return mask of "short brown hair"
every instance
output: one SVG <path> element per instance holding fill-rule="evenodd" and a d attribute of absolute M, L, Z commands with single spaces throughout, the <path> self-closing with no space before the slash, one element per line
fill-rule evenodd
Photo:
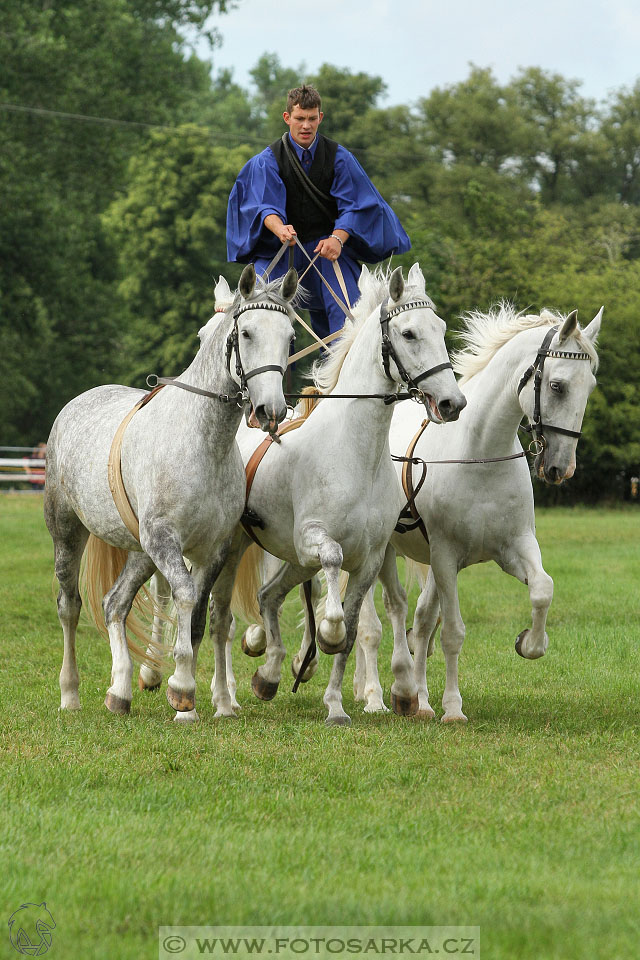
<path fill-rule="evenodd" d="M 287 112 L 291 113 L 293 107 L 297 105 L 306 110 L 316 107 L 321 110 L 321 99 L 319 93 L 313 86 L 303 84 L 302 86 L 291 89 L 288 93 L 287 100 Z"/>

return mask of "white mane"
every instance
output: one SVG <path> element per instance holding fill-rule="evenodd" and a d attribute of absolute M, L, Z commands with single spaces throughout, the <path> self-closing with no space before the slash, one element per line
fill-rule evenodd
<path fill-rule="evenodd" d="M 462 316 L 464 326 L 459 335 L 465 347 L 451 355 L 454 371 L 460 375 L 460 384 L 465 382 L 484 369 L 500 348 L 521 332 L 532 328 L 562 325 L 567 316 L 545 309 L 539 314 L 528 314 L 517 312 L 512 304 L 501 302 L 486 314 L 476 311 L 470 311 Z M 598 358 L 593 344 L 577 330 L 574 336 L 580 346 L 581 350 L 589 355 L 593 369 L 597 368 Z"/>

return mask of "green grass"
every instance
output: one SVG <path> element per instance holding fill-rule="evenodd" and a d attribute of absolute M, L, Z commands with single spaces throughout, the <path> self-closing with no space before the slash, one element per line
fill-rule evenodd
<path fill-rule="evenodd" d="M 291 695 L 289 665 L 278 697 L 267 705 L 254 700 L 248 684 L 256 663 L 236 654 L 242 719 L 214 722 L 208 689 L 213 663 L 208 643 L 203 645 L 198 677 L 199 726 L 185 729 L 174 724 L 164 694 L 141 694 L 136 688 L 130 717 L 112 717 L 102 705 L 111 670 L 109 648 L 87 621 L 80 625 L 78 651 L 83 710 L 77 714 L 58 713 L 62 641 L 55 609 L 51 544 L 42 519 L 40 496 L 0 497 L 1 779 L 2 908 L 6 920 L 21 903 L 46 901 L 56 923 L 51 958 L 157 958 L 158 925 L 382 924 L 480 926 L 483 960 L 571 960 L 637 957 L 640 843 L 638 792 L 639 565 L 640 511 L 557 509 L 539 511 L 538 530 L 546 568 L 555 580 L 548 655 L 536 662 L 522 661 L 513 650 L 514 637 L 530 622 L 527 590 L 492 565 L 475 566 L 460 576 L 461 605 L 468 631 L 459 671 L 468 727 L 364 715 L 352 696 L 350 667 L 345 684 L 345 706 L 354 721 L 351 728 L 325 729 L 322 696 L 330 665 L 325 657 L 315 680 Z M 444 661 L 438 650 L 429 663 L 432 704 L 438 705 L 444 685 Z M 386 626 L 379 664 L 387 702 L 390 683 L 390 632 Z M 293 653 L 295 614 L 291 608 L 284 640 Z M 0 937 L 0 957 L 15 956 L 4 929 Z"/>

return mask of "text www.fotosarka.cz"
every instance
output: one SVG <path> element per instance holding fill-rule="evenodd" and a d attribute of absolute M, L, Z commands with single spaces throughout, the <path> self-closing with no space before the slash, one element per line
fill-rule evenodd
<path fill-rule="evenodd" d="M 166 960 L 178 956 L 185 960 L 204 957 L 235 958 L 276 957 L 280 960 L 292 960 L 297 957 L 320 958 L 399 956 L 410 957 L 472 958 L 476 960 L 480 959 L 480 928 L 464 926 L 295 926 L 261 926 L 248 927 L 232 926 L 164 926 L 159 928 L 159 960 Z"/>

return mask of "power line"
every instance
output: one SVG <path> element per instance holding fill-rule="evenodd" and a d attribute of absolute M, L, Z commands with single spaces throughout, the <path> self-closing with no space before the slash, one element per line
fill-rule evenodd
<path fill-rule="evenodd" d="M 0 109 L 9 112 L 20 113 L 42 117 L 46 119 L 60 119 L 88 123 L 94 123 L 129 129 L 137 128 L 146 130 L 175 131 L 180 129 L 176 126 L 140 121 L 132 121 L 113 118 L 32 107 L 24 105 L 8 103 L 0 103 Z M 203 134 L 233 145 L 263 145 L 265 139 L 234 135 L 226 135 L 209 126 L 192 122 L 193 126 Z M 388 156 L 386 152 L 368 148 L 355 147 L 350 150 L 354 155 L 366 155 L 376 158 L 388 160 Z M 433 160 L 429 155 L 411 154 L 413 155 L 394 154 L 394 158 L 411 162 Z"/>

